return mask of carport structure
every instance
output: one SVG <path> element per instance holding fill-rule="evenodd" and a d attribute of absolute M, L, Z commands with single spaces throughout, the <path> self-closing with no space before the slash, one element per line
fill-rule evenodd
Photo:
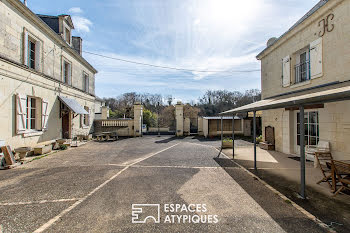
<path fill-rule="evenodd" d="M 305 189 L 305 146 L 304 139 L 305 135 L 304 124 L 304 109 L 313 108 L 314 105 L 333 102 L 337 102 L 346 100 L 350 100 L 350 86 L 346 86 L 332 89 L 289 97 L 272 98 L 259 101 L 237 108 L 220 113 L 222 117 L 226 115 L 235 115 L 240 113 L 253 112 L 253 125 L 254 155 L 254 169 L 257 170 L 256 161 L 256 111 L 265 110 L 270 110 L 282 108 L 297 108 L 300 112 L 299 116 L 300 126 L 300 185 L 301 183 L 300 191 L 300 195 L 302 198 L 306 198 Z M 233 159 L 234 157 L 234 136 L 233 138 Z M 232 135 L 234 135 L 234 129 L 233 129 Z"/>

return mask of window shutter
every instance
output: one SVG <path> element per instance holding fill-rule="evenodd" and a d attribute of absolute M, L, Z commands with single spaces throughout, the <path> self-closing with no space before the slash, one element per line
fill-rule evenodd
<path fill-rule="evenodd" d="M 16 126 L 17 134 L 20 134 L 25 132 L 26 130 L 26 120 L 27 116 L 26 111 L 27 100 L 27 96 L 25 95 L 18 94 L 16 97 Z"/>
<path fill-rule="evenodd" d="M 282 59 L 282 83 L 283 87 L 291 86 L 290 85 L 291 79 L 291 75 L 290 68 L 291 70 L 290 60 L 290 56 L 286 56 L 286 57 Z"/>
<path fill-rule="evenodd" d="M 48 111 L 48 104 L 49 104 L 47 100 L 43 99 L 42 100 L 42 130 L 46 130 L 48 125 L 49 112 Z"/>
<path fill-rule="evenodd" d="M 319 38 L 311 43 L 310 46 L 310 68 L 311 78 L 316 78 L 322 76 L 323 72 L 322 65 L 322 38 Z"/>
<path fill-rule="evenodd" d="M 23 47 L 24 45 L 23 50 L 23 64 L 28 66 L 28 33 L 25 29 L 24 32 L 24 38 L 23 38 L 24 40 Z"/>
<path fill-rule="evenodd" d="M 38 71 L 42 70 L 41 69 L 41 44 L 43 44 L 39 41 L 36 41 L 35 48 L 35 69 Z"/>

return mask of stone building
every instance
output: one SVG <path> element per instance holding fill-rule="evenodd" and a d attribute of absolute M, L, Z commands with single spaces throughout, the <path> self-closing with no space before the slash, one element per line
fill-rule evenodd
<path fill-rule="evenodd" d="M 322 0 L 289 30 L 279 38 L 270 40 L 267 47 L 257 57 L 261 62 L 262 73 L 261 71 L 262 99 L 287 98 L 349 86 L 350 72 L 350 0 L 326 1 Z M 350 101 L 343 101 L 339 98 L 339 102 L 309 105 L 305 107 L 305 146 L 316 145 L 320 140 L 330 142 L 332 154 L 336 159 L 343 159 L 350 154 L 350 144 L 346 142 L 350 139 Z M 263 127 L 270 126 L 275 127 L 275 138 L 276 150 L 286 153 L 299 154 L 300 150 L 298 119 L 299 110 L 295 108 L 282 108 L 282 109 L 263 111 Z"/>
<path fill-rule="evenodd" d="M 338 160 L 349 159 L 350 144 L 346 142 L 350 139 L 350 37 L 350 0 L 321 0 L 305 15 L 292 26 L 288 31 L 278 38 L 272 38 L 267 42 L 267 46 L 257 57 L 261 62 L 261 72 L 262 100 L 248 105 L 227 111 L 221 114 L 233 114 L 263 110 L 262 123 L 264 140 L 266 139 L 265 128 L 269 126 L 274 129 L 274 140 L 276 150 L 289 154 L 299 155 L 304 153 L 304 149 L 299 146 L 304 144 L 306 148 L 315 146 L 320 142 L 329 144 L 333 157 Z M 305 130 L 301 131 L 300 121 L 304 121 Z M 314 159 L 310 154 L 309 159 Z M 304 112 L 302 117 L 300 111 Z"/>
<path fill-rule="evenodd" d="M 0 139 L 14 148 L 22 146 L 33 146 L 60 138 L 71 138 L 77 135 L 89 135 L 94 116 L 95 100 L 95 76 L 97 72 L 82 56 L 82 38 L 72 36 L 73 24 L 70 15 L 48 16 L 35 14 L 19 0 L 1 0 L 0 5 L 0 104 L 1 108 L 0 115 Z"/>

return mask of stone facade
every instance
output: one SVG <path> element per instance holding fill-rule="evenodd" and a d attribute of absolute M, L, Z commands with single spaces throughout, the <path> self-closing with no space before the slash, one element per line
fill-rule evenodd
<path fill-rule="evenodd" d="M 350 76 L 350 0 L 341 0 L 337 1 L 329 1 L 300 23 L 291 29 L 275 42 L 258 55 L 258 59 L 261 60 L 261 76 L 262 98 L 284 98 L 349 85 Z M 306 110 L 309 125 L 312 129 L 308 129 L 308 145 L 315 144 L 314 138 L 324 141 L 329 141 L 334 158 L 339 159 L 349 159 L 350 149 L 346 142 L 350 139 L 350 121 L 347 114 L 350 107 L 350 101 L 341 101 L 334 103 L 329 103 Z M 263 112 L 262 130 L 264 135 L 264 127 L 269 126 L 275 127 L 275 138 L 276 150 L 286 153 L 299 154 L 297 138 L 297 109 L 278 109 Z M 306 57 L 305 74 L 300 75 L 300 66 L 303 53 Z M 313 119 L 318 119 L 314 127 Z M 301 75 L 305 80 L 300 82 Z M 316 132 L 310 132 L 317 128 Z M 328 27 L 323 26 L 328 23 Z"/>
<path fill-rule="evenodd" d="M 62 117 L 61 104 L 57 96 L 67 97 L 74 100 L 90 114 L 83 116 L 75 114 L 71 111 L 67 111 L 70 137 L 80 134 L 89 134 L 94 117 L 95 85 L 95 75 L 97 71 L 75 50 L 65 40 L 18 0 L 2 0 L 0 4 L 0 102 L 1 106 L 0 117 L 0 138 L 14 148 L 22 146 L 33 146 L 63 137 L 62 132 Z M 25 109 L 20 111 L 20 107 L 28 107 L 28 103 L 18 104 L 19 97 L 30 99 L 35 99 L 35 105 L 31 106 L 32 113 L 29 114 L 33 117 L 31 124 L 32 128 L 28 129 L 29 115 Z M 28 43 L 35 44 L 35 57 L 31 68 L 29 56 Z M 64 76 L 64 61 L 68 62 L 70 66 L 66 76 Z M 69 25 L 69 17 L 65 16 L 62 22 Z M 65 82 L 64 77 L 70 77 Z"/>

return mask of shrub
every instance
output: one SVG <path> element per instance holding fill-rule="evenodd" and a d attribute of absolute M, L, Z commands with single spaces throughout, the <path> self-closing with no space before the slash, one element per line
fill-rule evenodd
<path fill-rule="evenodd" d="M 62 150 L 66 150 L 67 149 L 67 145 L 60 145 L 60 149 Z"/>

